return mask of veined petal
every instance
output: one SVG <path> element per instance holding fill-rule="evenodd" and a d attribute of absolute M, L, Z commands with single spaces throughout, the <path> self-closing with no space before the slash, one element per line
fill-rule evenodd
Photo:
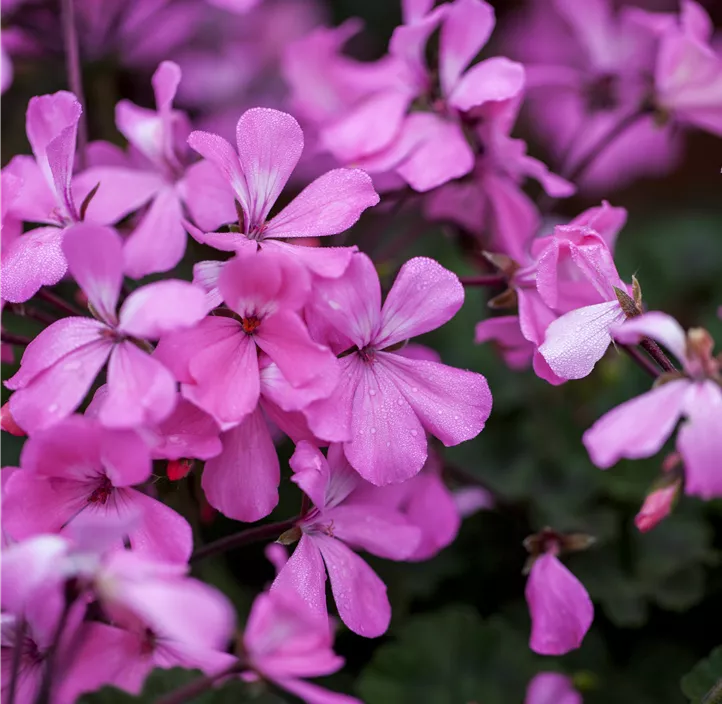
<path fill-rule="evenodd" d="M 248 199 L 247 185 L 238 156 L 229 142 L 218 135 L 201 131 L 194 131 L 189 136 L 187 141 L 191 148 L 218 168 L 230 185 L 238 201 L 243 205 L 245 210 Z"/>
<path fill-rule="evenodd" d="M 341 277 L 346 271 L 354 255 L 358 250 L 357 246 L 345 247 L 308 247 L 278 240 L 269 239 L 264 241 L 262 248 L 267 250 L 274 249 L 300 262 L 313 274 L 324 279 Z"/>
<path fill-rule="evenodd" d="M 326 502 L 326 494 L 331 475 L 327 460 L 317 447 L 306 441 L 301 441 L 296 446 L 294 453 L 288 463 L 294 473 L 291 478 L 311 500 L 317 508 L 324 509 Z"/>
<path fill-rule="evenodd" d="M 192 219 L 202 229 L 206 231 L 212 231 L 225 224 L 236 222 L 238 218 L 234 203 L 234 194 L 229 184 L 215 164 L 204 159 L 188 167 L 179 187 L 183 201 L 187 207 Z"/>
<path fill-rule="evenodd" d="M 523 90 L 525 78 L 524 68 L 521 64 L 502 57 L 495 57 L 479 62 L 467 71 L 459 81 L 449 97 L 449 103 L 458 110 L 466 111 L 490 101 L 498 101 L 510 99 L 519 94 Z"/>

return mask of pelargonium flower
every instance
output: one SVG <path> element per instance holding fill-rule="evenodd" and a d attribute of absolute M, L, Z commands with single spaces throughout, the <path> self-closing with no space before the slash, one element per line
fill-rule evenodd
<path fill-rule="evenodd" d="M 579 580 L 562 564 L 556 555 L 556 551 L 552 549 L 535 559 L 531 568 L 525 590 L 526 600 L 530 611 L 532 626 L 529 645 L 532 650 L 543 655 L 561 655 L 579 647 L 593 620 L 594 611 L 592 603 L 586 590 Z"/>
<path fill-rule="evenodd" d="M 268 220 L 269 212 L 282 191 L 301 155 L 304 143 L 303 132 L 295 119 L 286 113 L 266 108 L 253 108 L 243 114 L 237 124 L 237 153 L 227 141 L 217 135 L 198 131 L 191 133 L 187 141 L 193 149 L 218 167 L 230 184 L 243 213 L 238 232 L 201 232 L 190 226 L 189 231 L 198 240 L 224 251 L 268 249 L 296 257 L 315 273 L 324 276 L 340 276 L 346 268 L 353 250 L 349 248 L 305 248 L 280 240 L 331 235 L 343 232 L 356 222 L 365 209 L 378 203 L 379 199 L 367 174 L 359 169 L 335 169 L 324 174 L 310 184 L 276 216 Z"/>
<path fill-rule="evenodd" d="M 61 246 L 64 234 L 68 227 L 83 220 L 99 224 L 109 224 L 117 221 L 134 210 L 147 199 L 146 190 L 149 184 L 145 179 L 120 178 L 111 192 L 101 184 L 95 194 L 90 193 L 98 183 L 86 174 L 73 177 L 77 130 L 82 108 L 73 93 L 61 91 L 54 94 L 33 97 L 28 104 L 26 124 L 27 134 L 34 156 L 15 156 L 2 172 L 12 174 L 20 183 L 20 191 L 8 206 L 9 215 L 15 219 L 46 225 L 8 240 L 4 243 L 1 293 L 3 300 L 22 303 L 32 297 L 42 286 L 55 284 L 64 276 L 67 266 Z"/>
<path fill-rule="evenodd" d="M 321 281 L 317 286 L 309 316 L 316 316 L 318 333 L 326 336 L 335 352 L 339 352 L 342 380 L 328 399 L 315 401 L 304 410 L 310 429 L 320 437 L 343 443 L 344 453 L 353 467 L 366 479 L 376 485 L 401 482 L 417 474 L 427 459 L 427 431 L 448 447 L 475 437 L 483 428 L 491 410 L 491 395 L 485 378 L 479 374 L 430 361 L 409 359 L 394 351 L 410 338 L 434 330 L 452 318 L 464 301 L 464 290 L 457 277 L 431 259 L 418 257 L 407 262 L 401 269 L 382 308 L 378 276 L 370 259 L 361 253 L 354 256 L 343 279 Z"/>
<path fill-rule="evenodd" d="M 573 683 L 569 677 L 560 673 L 552 672 L 541 672 L 534 677 L 528 685 L 524 704 L 582 704 L 582 698 L 580 693 L 574 689 Z"/>
<path fill-rule="evenodd" d="M 97 320 L 78 317 L 65 318 L 51 325 L 38 335 L 26 349 L 18 372 L 4 384 L 15 391 L 10 400 L 10 409 L 18 424 L 29 432 L 52 425 L 73 412 L 85 397 L 98 373 L 108 360 L 108 393 L 98 416 L 102 423 L 113 427 L 134 427 L 145 423 L 159 422 L 171 413 L 176 401 L 176 385 L 172 375 L 158 360 L 146 351 L 147 339 L 156 339 L 166 332 L 193 325 L 206 314 L 205 295 L 202 289 L 184 281 L 167 280 L 149 284 L 131 293 L 116 314 L 123 276 L 122 244 L 118 235 L 113 229 L 80 223 L 66 232 L 63 249 L 71 273 L 87 297 Z"/>
<path fill-rule="evenodd" d="M 172 105 L 181 77 L 180 69 L 174 62 L 163 61 L 152 77 L 157 111 L 142 108 L 125 99 L 116 105 L 116 126 L 130 144 L 131 150 L 128 156 L 106 143 L 93 143 L 90 153 L 95 163 L 86 173 L 86 178 L 98 182 L 103 191 L 121 191 L 130 171 L 142 178 L 146 185 L 145 196 L 137 206 L 150 204 L 124 244 L 123 252 L 125 272 L 135 279 L 151 273 L 169 270 L 178 264 L 185 251 L 184 205 L 200 227 L 213 229 L 236 218 L 233 195 L 224 178 L 212 164 L 203 160 L 191 165 L 186 140 L 191 125 L 184 113 L 174 110 Z"/>
<path fill-rule="evenodd" d="M 74 415 L 47 429 L 38 431 L 25 443 L 21 456 L 21 469 L 12 473 L 3 489 L 3 529 L 16 540 L 44 533 L 67 532 L 82 513 L 113 519 L 117 515 L 137 515 L 137 519 L 125 537 L 133 549 L 173 562 L 186 562 L 192 550 L 192 536 L 189 524 L 171 508 L 133 487 L 143 485 L 151 476 L 151 459 L 147 446 L 135 431 L 103 428 L 95 419 Z M 123 543 L 119 538 L 116 546 L 121 547 Z"/>
<path fill-rule="evenodd" d="M 645 336 L 658 340 L 681 361 L 683 371 L 663 375 L 652 390 L 617 407 L 598 420 L 582 437 L 593 463 L 602 468 L 610 467 L 623 457 L 633 459 L 647 457 L 659 451 L 682 417 L 686 419 L 679 429 L 677 447 L 685 465 L 685 493 L 707 499 L 722 496 L 722 479 L 718 470 L 718 460 L 722 451 L 722 378 L 719 360 L 712 357 L 713 340 L 704 329 L 694 328 L 685 333 L 676 321 L 665 313 L 651 312 L 627 321 L 613 331 L 614 338 L 620 342 L 634 344 Z"/>
<path fill-rule="evenodd" d="M 270 590 L 293 590 L 301 595 L 318 619 L 326 621 L 325 579 L 328 572 L 336 605 L 342 620 L 353 632 L 366 637 L 377 637 L 388 629 L 391 611 L 384 584 L 371 568 L 348 547 L 346 543 L 366 550 L 381 557 L 402 560 L 412 555 L 420 540 L 420 530 L 409 523 L 399 511 L 382 503 L 374 502 L 363 481 L 347 462 L 340 445 L 334 443 L 329 447 L 327 460 L 311 443 L 300 442 L 290 462 L 294 474 L 292 478 L 313 502 L 315 508 L 296 524 L 302 534 L 292 556 L 280 571 Z"/>
<path fill-rule="evenodd" d="M 244 674 L 244 679 L 249 680 L 261 677 L 292 693 L 308 704 L 361 704 L 356 698 L 326 690 L 301 678 L 322 676 L 334 673 L 343 666 L 343 659 L 335 654 L 332 649 L 333 642 L 332 631 L 326 618 L 319 619 L 296 592 L 282 589 L 273 589 L 269 592 L 261 594 L 255 599 L 244 631 L 243 642 L 249 669 Z"/>

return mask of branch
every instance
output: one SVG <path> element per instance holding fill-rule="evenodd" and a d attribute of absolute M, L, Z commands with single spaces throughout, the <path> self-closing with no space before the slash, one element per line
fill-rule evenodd
<path fill-rule="evenodd" d="M 616 345 L 626 353 L 632 359 L 649 375 L 653 378 L 657 378 L 660 374 L 660 370 L 649 358 L 638 350 L 637 347 L 623 344 L 617 342 Z"/>
<path fill-rule="evenodd" d="M 241 671 L 243 668 L 243 664 L 240 660 L 217 674 L 197 678 L 191 682 L 176 689 L 168 694 L 156 699 L 154 704 L 182 704 L 185 702 L 195 700 L 196 697 L 212 687 L 218 680 Z"/>
<path fill-rule="evenodd" d="M 1 334 L 1 341 L 4 343 L 19 346 L 25 346 L 29 345 L 33 341 L 28 337 L 8 332 L 3 330 Z"/>
<path fill-rule="evenodd" d="M 69 87 L 83 108 L 78 124 L 78 142 L 77 146 L 78 164 L 80 169 L 84 168 L 86 146 L 88 142 L 88 134 L 82 78 L 79 51 L 79 47 L 75 17 L 74 0 L 61 0 L 62 27 Z"/>
<path fill-rule="evenodd" d="M 483 275 L 463 277 L 458 277 L 463 286 L 496 286 L 506 284 L 508 278 L 503 274 L 491 274 L 487 275 Z"/>
<path fill-rule="evenodd" d="M 84 316 L 83 312 L 61 297 L 46 288 L 41 288 L 37 294 L 38 297 L 67 314 L 71 316 Z"/>

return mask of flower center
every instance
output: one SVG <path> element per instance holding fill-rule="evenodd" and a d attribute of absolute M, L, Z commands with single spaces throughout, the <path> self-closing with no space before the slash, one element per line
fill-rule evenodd
<path fill-rule="evenodd" d="M 257 330 L 261 323 L 261 320 L 257 316 L 253 315 L 252 316 L 244 317 L 241 320 L 243 330 L 247 335 L 251 335 Z"/>
<path fill-rule="evenodd" d="M 88 503 L 97 503 L 105 506 L 113 491 L 113 486 L 107 476 L 103 475 L 97 488 L 93 490 L 93 491 L 88 499 Z"/>

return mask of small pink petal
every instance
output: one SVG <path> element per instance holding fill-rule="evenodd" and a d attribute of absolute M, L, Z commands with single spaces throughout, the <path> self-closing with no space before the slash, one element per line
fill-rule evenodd
<path fill-rule="evenodd" d="M 180 186 L 183 200 L 189 211 L 191 218 L 202 230 L 212 231 L 225 224 L 236 222 L 238 218 L 234 203 L 234 194 L 229 184 L 217 167 L 209 161 L 201 160 L 187 169 L 183 180 Z"/>
<path fill-rule="evenodd" d="M 652 311 L 625 321 L 619 326 L 612 330 L 612 334 L 615 340 L 625 344 L 637 344 L 643 336 L 650 337 L 663 345 L 680 360 L 684 363 L 687 357 L 687 352 L 686 348 L 687 340 L 685 332 L 679 323 L 672 317 L 662 312 Z"/>
<path fill-rule="evenodd" d="M 574 689 L 571 679 L 559 673 L 545 672 L 536 675 L 528 686 L 524 704 L 583 704 L 581 694 Z"/>
<path fill-rule="evenodd" d="M 297 443 L 294 453 L 288 463 L 294 473 L 291 480 L 298 485 L 301 489 L 311 500 L 317 508 L 322 509 L 326 506 L 326 494 L 331 475 L 328 463 L 326 459 L 317 447 L 306 441 Z"/>
<path fill-rule="evenodd" d="M 521 64 L 502 57 L 495 57 L 479 62 L 467 71 L 457 84 L 449 98 L 449 103 L 458 110 L 467 111 L 491 101 L 497 101 L 506 100 L 514 97 L 522 91 L 525 79 L 524 68 Z"/>

